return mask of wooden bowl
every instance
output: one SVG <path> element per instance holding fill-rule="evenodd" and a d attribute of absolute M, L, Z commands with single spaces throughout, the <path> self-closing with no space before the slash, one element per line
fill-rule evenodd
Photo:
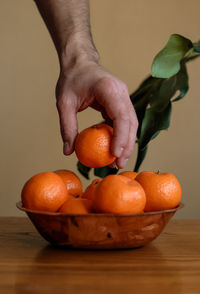
<path fill-rule="evenodd" d="M 22 211 L 26 212 L 32 222 L 40 234 L 49 242 L 54 245 L 65 246 L 74 248 L 97 249 L 108 249 L 131 248 L 141 247 L 155 239 L 162 231 L 171 218 L 177 210 L 183 207 L 182 203 L 177 207 L 173 209 L 162 211 L 137 214 L 101 214 L 97 213 L 85 214 L 78 214 L 74 215 L 59 213 L 48 213 L 30 210 L 23 207 L 21 202 L 17 202 L 17 207 Z"/>

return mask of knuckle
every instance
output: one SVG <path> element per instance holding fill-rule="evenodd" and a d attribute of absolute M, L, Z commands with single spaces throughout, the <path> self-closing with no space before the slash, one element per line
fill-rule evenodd
<path fill-rule="evenodd" d="M 139 122 L 137 116 L 135 112 L 132 112 L 130 115 L 130 119 L 132 127 L 135 129 L 137 129 L 139 125 Z"/>
<path fill-rule="evenodd" d="M 124 82 L 121 82 L 121 89 L 124 94 L 128 94 L 128 87 Z M 128 96 L 129 96 L 130 95 L 128 95 Z"/>
<path fill-rule="evenodd" d="M 63 95 L 61 96 L 60 96 L 57 98 L 56 105 L 59 110 L 62 110 L 64 107 L 65 109 L 71 106 L 72 104 L 72 102 L 70 98 L 68 98 L 64 95 Z"/>
<path fill-rule="evenodd" d="M 122 137 L 117 134 L 114 134 L 113 137 L 113 144 L 114 142 L 113 146 L 117 146 L 119 148 L 124 150 L 126 148 L 127 144 L 126 138 L 124 136 Z"/>
<path fill-rule="evenodd" d="M 130 146 L 124 151 L 123 156 L 123 157 L 128 158 L 131 156 L 133 149 L 133 148 L 134 147 Z"/>
<path fill-rule="evenodd" d="M 119 112 L 120 121 L 121 120 L 127 123 L 131 120 L 130 119 L 126 112 L 127 111 L 121 110 Z"/>
<path fill-rule="evenodd" d="M 120 119 L 125 120 L 129 120 L 129 112 L 128 112 L 125 104 L 121 101 L 119 102 L 121 103 L 116 103 L 116 112 L 118 113 L 116 113 L 119 118 Z"/>
<path fill-rule="evenodd" d="M 139 125 L 139 123 L 137 119 L 136 120 L 132 120 L 131 123 L 131 127 L 135 130 L 137 130 Z"/>
<path fill-rule="evenodd" d="M 125 142 L 121 142 L 120 146 L 123 150 L 123 153 L 126 147 L 126 143 Z"/>
<path fill-rule="evenodd" d="M 107 96 L 117 97 L 119 93 L 119 88 L 117 83 L 115 79 L 111 77 L 102 77 L 96 84 L 96 89 L 103 93 Z"/>
<path fill-rule="evenodd" d="M 58 110 L 59 108 L 59 110 L 63 108 L 64 101 L 62 100 L 64 100 L 62 96 L 58 96 L 60 97 L 57 97 L 56 104 Z"/>
<path fill-rule="evenodd" d="M 119 147 L 123 149 L 123 153 L 125 149 L 126 151 L 127 143 L 125 139 L 126 138 L 122 138 L 120 142 L 119 143 Z"/>
<path fill-rule="evenodd" d="M 114 77 L 110 76 L 106 76 L 97 81 L 96 85 L 95 85 L 97 90 L 98 89 L 102 91 L 108 95 L 111 95 L 117 99 L 123 100 L 125 97 L 128 98 L 129 98 L 128 89 L 127 85 L 123 82 Z"/>
<path fill-rule="evenodd" d="M 102 87 L 107 89 L 112 88 L 114 83 L 112 78 L 108 77 L 104 77 L 100 79 L 97 83 L 98 86 L 100 87 L 104 86 Z"/>

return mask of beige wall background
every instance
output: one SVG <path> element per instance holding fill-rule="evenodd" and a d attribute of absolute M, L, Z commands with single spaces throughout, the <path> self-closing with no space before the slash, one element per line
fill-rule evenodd
<path fill-rule="evenodd" d="M 1 159 L 0 170 L 1 187 L 0 216 L 24 215 L 15 208 L 16 201 L 20 200 L 20 191 L 25 181 L 35 173 L 62 168 L 70 169 L 76 172 L 76 156 L 65 157 L 62 153 L 62 144 L 59 132 L 59 127 L 54 95 L 54 89 L 59 70 L 56 53 L 51 40 L 33 1 L 22 0 L 18 1 L 9 0 L 0 2 L 0 34 L 1 38 L 0 55 L 0 94 L 1 98 L 0 115 L 1 145 Z M 165 44 L 170 34 L 179 33 L 195 41 L 200 38 L 199 14 L 200 10 L 200 0 L 170 0 L 166 1 L 154 0 L 100 0 L 92 0 L 91 5 L 91 22 L 94 39 L 101 57 L 101 63 L 115 75 L 127 83 L 130 94 L 146 76 L 149 72 L 153 57 Z M 186 98 L 174 104 L 170 130 L 164 132 L 151 143 L 147 157 L 142 167 L 143 170 L 158 170 L 172 172 L 177 176 L 183 186 L 183 201 L 186 207 L 177 214 L 177 218 L 198 218 L 200 214 L 199 173 L 199 154 L 200 146 L 199 125 L 200 121 L 199 114 L 200 101 L 199 94 L 200 72 L 200 59 L 189 64 L 190 90 Z M 78 115 L 80 130 L 100 120 L 100 115 L 93 110 L 89 109 Z M 136 153 L 136 149 L 128 164 L 126 169 L 133 169 Z M 88 182 L 81 177 L 85 187 Z"/>

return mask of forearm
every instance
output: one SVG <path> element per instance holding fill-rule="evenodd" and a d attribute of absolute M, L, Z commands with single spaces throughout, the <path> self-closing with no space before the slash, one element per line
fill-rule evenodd
<path fill-rule="evenodd" d="M 98 54 L 92 40 L 90 29 L 89 10 L 89 1 L 87 0 L 34 0 L 46 25 L 51 35 L 55 45 L 58 55 L 61 66 L 66 66 L 71 63 L 76 63 L 80 59 L 86 59 L 97 62 L 98 60 Z"/>

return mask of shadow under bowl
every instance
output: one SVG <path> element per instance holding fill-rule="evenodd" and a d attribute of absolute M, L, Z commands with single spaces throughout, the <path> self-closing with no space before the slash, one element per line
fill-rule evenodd
<path fill-rule="evenodd" d="M 73 248 L 96 249 L 111 249 L 134 248 L 143 246 L 157 238 L 177 210 L 183 207 L 182 203 L 176 208 L 168 210 L 135 214 L 109 214 L 105 213 L 75 214 L 51 213 L 30 210 L 23 207 L 21 201 L 16 204 L 18 208 L 26 213 L 42 237 L 52 244 L 58 246 L 64 246 Z"/>

